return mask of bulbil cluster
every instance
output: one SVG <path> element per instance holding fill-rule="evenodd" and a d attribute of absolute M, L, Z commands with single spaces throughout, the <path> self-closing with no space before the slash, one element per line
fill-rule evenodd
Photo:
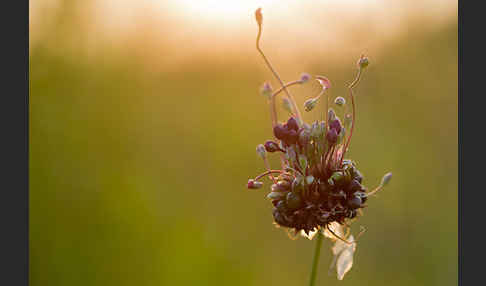
<path fill-rule="evenodd" d="M 275 92 L 267 81 L 263 86 L 262 94 L 267 98 L 271 108 L 272 126 L 275 138 L 257 146 L 257 153 L 263 158 L 267 171 L 248 181 L 247 188 L 252 189 L 260 189 L 263 185 L 261 178 L 267 177 L 272 181 L 271 190 L 267 196 L 273 205 L 272 215 L 277 225 L 305 234 L 322 229 L 332 231 L 328 226 L 335 222 L 341 225 L 348 225 L 346 221 L 356 218 L 366 204 L 368 198 L 382 188 L 391 179 L 391 172 L 385 175 L 380 185 L 370 192 L 363 185 L 363 176 L 353 161 L 344 158 L 351 140 L 356 118 L 356 110 L 353 89 L 360 80 L 363 71 L 369 64 L 368 58 L 362 55 L 357 62 L 357 74 L 355 80 L 348 86 L 352 112 L 347 112 L 346 99 L 338 96 L 334 101 L 337 111 L 329 107 L 329 99 L 325 91 L 331 87 L 330 81 L 324 76 L 314 76 L 321 87 L 320 94 L 305 101 L 304 106 L 305 111 L 309 112 L 322 100 L 326 119 L 308 124 L 304 122 L 296 103 L 289 91 L 289 87 L 307 82 L 312 77 L 305 73 L 297 80 L 284 84 L 259 46 L 262 18 L 260 10 L 257 10 L 256 17 L 259 28 L 256 46 L 268 66 L 281 85 Z M 285 122 L 277 122 L 276 97 L 283 92 L 287 95 L 283 102 L 284 106 L 292 115 Z M 267 157 L 268 153 L 274 153 L 280 155 L 281 169 L 271 169 Z M 342 114 L 343 120 L 338 117 L 337 112 Z"/>

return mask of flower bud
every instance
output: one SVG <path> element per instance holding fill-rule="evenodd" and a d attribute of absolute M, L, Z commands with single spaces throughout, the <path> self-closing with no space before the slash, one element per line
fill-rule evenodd
<path fill-rule="evenodd" d="M 390 172 L 386 174 L 385 174 L 382 179 L 381 184 L 382 188 L 383 187 L 388 184 L 392 177 L 392 173 Z"/>
<path fill-rule="evenodd" d="M 305 101 L 304 103 L 304 107 L 305 111 L 309 112 L 310 111 L 315 107 L 319 98 L 320 97 L 315 97 L 317 98 L 312 98 Z"/>
<path fill-rule="evenodd" d="M 344 181 L 345 177 L 344 173 L 340 171 L 337 171 L 332 174 L 330 178 L 332 179 L 335 185 L 342 183 Z"/>
<path fill-rule="evenodd" d="M 314 176 L 310 175 L 306 177 L 305 180 L 306 184 L 309 185 L 313 183 L 315 179 Z"/>
<path fill-rule="evenodd" d="M 268 98 L 270 98 L 272 95 L 272 88 L 269 82 L 265 82 L 261 90 L 262 95 Z"/>
<path fill-rule="evenodd" d="M 265 142 L 264 147 L 266 151 L 272 153 L 278 151 L 282 151 L 276 142 L 269 140 Z"/>
<path fill-rule="evenodd" d="M 300 78 L 300 82 L 303 83 L 307 82 L 311 77 L 308 73 L 302 73 Z"/>
<path fill-rule="evenodd" d="M 277 139 L 283 140 L 285 138 L 287 131 L 283 126 L 282 124 L 277 124 L 273 129 L 274 134 Z"/>
<path fill-rule="evenodd" d="M 285 193 L 279 192 L 270 192 L 267 196 L 267 198 L 272 199 L 270 200 L 283 199 L 285 197 Z"/>
<path fill-rule="evenodd" d="M 331 121 L 332 122 L 336 117 L 336 114 L 332 108 L 329 108 L 328 113 L 327 120 L 328 118 L 328 123 L 329 125 Z"/>
<path fill-rule="evenodd" d="M 334 102 L 335 104 L 339 106 L 343 106 L 346 102 L 346 100 L 342 97 L 337 97 Z"/>
<path fill-rule="evenodd" d="M 263 182 L 257 181 L 256 181 L 253 179 L 249 179 L 247 184 L 247 188 L 250 189 L 258 189 L 262 187 L 263 186 Z"/>
<path fill-rule="evenodd" d="M 304 189 L 304 187 L 302 179 L 300 177 L 296 177 L 292 183 L 291 187 L 291 191 L 295 193 L 299 193 L 303 191 Z"/>
<path fill-rule="evenodd" d="M 265 147 L 261 144 L 259 144 L 256 149 L 257 154 L 261 156 L 263 158 L 267 157 L 266 156 L 266 152 Z"/>
<path fill-rule="evenodd" d="M 288 211 L 287 204 L 286 206 L 286 201 L 284 200 L 282 200 L 278 202 L 276 206 L 277 210 L 279 210 L 279 211 L 284 213 Z"/>
<path fill-rule="evenodd" d="M 338 135 L 335 129 L 333 129 L 333 128 L 329 130 L 326 135 L 326 138 L 330 144 L 335 144 L 337 142 L 338 136 Z"/>
<path fill-rule="evenodd" d="M 368 58 L 363 55 L 361 55 L 360 59 L 358 61 L 358 65 L 360 69 L 364 69 L 365 68 L 369 65 L 369 61 Z"/>
<path fill-rule="evenodd" d="M 261 10 L 261 8 L 258 8 L 255 12 L 255 18 L 257 22 L 257 23 L 260 27 L 262 24 L 263 18 Z"/>
<path fill-rule="evenodd" d="M 339 134 L 341 132 L 342 126 L 340 121 L 339 118 L 336 117 L 334 120 L 330 121 L 329 127 L 332 129 L 335 129 L 337 134 Z"/>
<path fill-rule="evenodd" d="M 285 142 L 291 145 L 296 143 L 298 139 L 298 135 L 296 131 L 292 129 L 292 130 L 289 131 L 285 139 Z"/>
<path fill-rule="evenodd" d="M 284 191 L 290 190 L 291 185 L 288 181 L 282 180 L 283 181 L 278 181 L 277 184 L 279 190 Z"/>
<path fill-rule="evenodd" d="M 362 203 L 362 199 L 358 196 L 352 196 L 351 199 L 347 200 L 347 202 L 348 206 L 352 209 L 356 209 L 360 207 Z"/>
<path fill-rule="evenodd" d="M 292 106 L 290 102 L 287 98 L 283 98 L 282 101 L 283 108 L 287 111 L 287 112 L 292 113 Z"/>
<path fill-rule="evenodd" d="M 287 126 L 289 130 L 293 130 L 298 131 L 299 127 L 297 122 L 295 118 L 294 117 L 290 117 L 287 122 Z"/>
<path fill-rule="evenodd" d="M 306 129 L 303 129 L 299 134 L 299 136 L 298 141 L 301 146 L 303 146 L 307 145 L 310 140 L 310 131 Z"/>
<path fill-rule="evenodd" d="M 299 194 L 293 193 L 294 192 L 289 192 L 286 197 L 287 206 L 290 210 L 294 210 L 298 208 L 302 205 L 302 199 Z"/>

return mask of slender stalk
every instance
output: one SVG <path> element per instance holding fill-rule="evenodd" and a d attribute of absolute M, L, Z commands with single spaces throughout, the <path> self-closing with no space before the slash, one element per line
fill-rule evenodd
<path fill-rule="evenodd" d="M 309 284 L 309 286 L 314 286 L 317 274 L 317 268 L 319 260 L 321 247 L 322 245 L 322 240 L 323 236 L 320 230 L 319 230 L 317 234 L 316 245 L 314 253 L 313 261 L 312 266 L 311 274 Z"/>
<path fill-rule="evenodd" d="M 346 152 L 347 152 L 353 132 L 356 118 L 355 104 L 354 100 L 353 87 L 355 86 L 359 83 L 361 76 L 362 72 L 362 68 L 358 68 L 358 73 L 355 79 L 349 86 L 349 90 L 351 99 L 352 107 L 352 120 L 351 124 L 350 133 L 344 146 L 341 158 L 339 165 L 340 167 L 342 164 L 342 162 Z"/>
<path fill-rule="evenodd" d="M 272 94 L 272 97 L 275 97 L 276 96 L 284 90 L 284 88 L 286 88 L 296 84 L 302 84 L 302 81 L 301 80 L 297 80 L 295 81 L 289 82 L 287 83 L 282 87 Z"/>
<path fill-rule="evenodd" d="M 257 17 L 258 28 L 258 32 L 256 42 L 256 48 L 261 55 L 268 67 L 279 82 L 287 96 L 291 104 L 298 121 L 302 124 L 302 117 L 293 97 L 292 96 L 287 89 L 285 85 L 278 74 L 273 67 L 270 62 L 267 58 L 264 53 L 261 49 L 259 45 L 262 30 L 261 19 L 259 20 Z"/>
<path fill-rule="evenodd" d="M 254 178 L 255 182 L 256 181 L 265 176 L 271 174 L 276 174 L 276 173 L 280 174 L 285 172 L 281 170 L 269 170 L 261 174 Z"/>

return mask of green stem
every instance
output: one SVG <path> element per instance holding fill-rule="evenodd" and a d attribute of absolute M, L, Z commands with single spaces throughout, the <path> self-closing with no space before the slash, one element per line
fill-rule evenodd
<path fill-rule="evenodd" d="M 319 260 L 320 255 L 320 251 L 322 244 L 322 240 L 323 236 L 320 230 L 319 230 L 317 234 L 316 246 L 315 248 L 312 266 L 312 270 L 310 279 L 309 286 L 314 286 L 317 273 L 317 268 Z"/>

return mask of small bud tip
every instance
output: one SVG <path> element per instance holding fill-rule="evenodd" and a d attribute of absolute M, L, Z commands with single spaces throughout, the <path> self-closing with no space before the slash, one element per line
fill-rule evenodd
<path fill-rule="evenodd" d="M 390 172 L 386 174 L 385 174 L 382 179 L 381 185 L 382 187 L 388 184 L 390 181 L 392 177 L 392 173 Z"/>
<path fill-rule="evenodd" d="M 300 78 L 300 82 L 303 83 L 305 83 L 310 80 L 311 76 L 307 73 L 303 73 Z"/>
<path fill-rule="evenodd" d="M 358 61 L 358 66 L 361 70 L 362 69 L 366 68 L 369 64 L 369 59 L 363 55 L 361 55 L 360 59 Z"/>
<path fill-rule="evenodd" d="M 256 20 L 258 25 L 261 26 L 262 24 L 263 18 L 261 10 L 263 9 L 259 8 L 255 11 L 255 18 Z"/>

